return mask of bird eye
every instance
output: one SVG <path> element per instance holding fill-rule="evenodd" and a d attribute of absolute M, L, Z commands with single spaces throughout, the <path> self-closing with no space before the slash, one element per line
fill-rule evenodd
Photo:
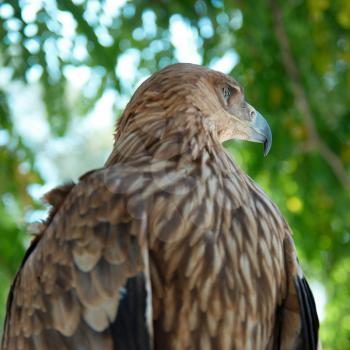
<path fill-rule="evenodd" d="M 225 86 L 225 88 L 224 86 L 222 90 L 223 96 L 225 101 L 228 102 L 229 99 L 232 95 L 232 88 L 229 86 Z"/>

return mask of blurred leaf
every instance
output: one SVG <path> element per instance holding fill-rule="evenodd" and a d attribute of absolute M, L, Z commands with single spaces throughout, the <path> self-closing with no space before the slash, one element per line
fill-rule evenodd
<path fill-rule="evenodd" d="M 17 131 L 13 116 L 14 100 L 9 88 L 20 81 L 30 86 L 40 85 L 51 137 L 64 136 L 71 125 L 73 116 L 84 116 L 93 110 L 106 91 L 112 90 L 117 94 L 128 94 L 139 79 L 175 61 L 175 49 L 171 40 L 170 25 L 172 16 L 178 14 L 197 35 L 197 48 L 206 66 L 234 49 L 240 61 L 231 74 L 244 86 L 247 98 L 268 119 L 273 131 L 274 144 L 268 158 L 262 158 L 261 145 L 233 142 L 224 144 L 244 169 L 264 188 L 278 205 L 293 229 L 298 251 L 306 271 L 325 286 L 328 296 L 326 316 L 321 329 L 324 349 L 350 349 L 349 288 L 349 257 L 350 234 L 349 195 L 318 151 L 307 147 L 310 137 L 304 119 L 297 108 L 275 36 L 268 2 L 258 1 L 198 0 L 194 1 L 136 0 L 112 11 L 106 9 L 107 1 L 74 1 L 16 2 L 7 0 L 0 2 L 0 78 L 0 115 L 0 310 L 4 309 L 4 299 L 13 275 L 23 256 L 23 243 L 29 237 L 24 232 L 24 217 L 29 212 L 42 206 L 30 196 L 29 185 L 43 183 L 37 168 L 38 156 Z M 341 161 L 349 176 L 350 168 L 350 106 L 350 1 L 309 0 L 288 2 L 276 1 L 282 10 L 284 23 L 303 86 L 320 136 Z M 130 62 L 138 72 L 134 81 L 127 84 L 117 76 L 117 64 L 128 49 L 135 49 L 141 55 L 137 63 Z M 68 71 L 75 67 L 85 67 L 89 77 L 73 94 Z M 155 30 L 147 33 L 146 14 L 154 14 Z M 204 31 L 203 22 L 213 29 Z"/>

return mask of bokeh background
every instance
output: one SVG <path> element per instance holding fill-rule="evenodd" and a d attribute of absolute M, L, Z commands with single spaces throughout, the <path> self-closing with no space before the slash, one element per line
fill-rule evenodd
<path fill-rule="evenodd" d="M 169 1 L 83 0 L 1 0 L 0 5 L 0 326 L 2 323 L 9 286 L 29 242 L 28 225 L 45 217 L 47 209 L 40 199 L 45 192 L 66 180 L 75 179 L 85 171 L 102 165 L 111 149 L 114 124 L 135 88 L 150 74 L 167 65 L 178 61 L 202 64 L 233 75 L 245 89 L 247 99 L 269 120 L 273 133 L 273 146 L 268 158 L 263 158 L 261 145 L 229 141 L 226 146 L 236 160 L 269 194 L 282 210 L 293 230 L 300 260 L 315 293 L 321 320 L 321 337 L 325 350 L 350 349 L 350 72 L 350 2 L 346 0 L 248 0 L 240 1 L 226 0 Z"/>

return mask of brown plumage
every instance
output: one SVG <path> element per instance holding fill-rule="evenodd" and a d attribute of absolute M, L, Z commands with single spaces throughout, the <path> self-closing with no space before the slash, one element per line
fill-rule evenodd
<path fill-rule="evenodd" d="M 264 143 L 265 153 L 270 149 L 271 133 L 265 120 L 244 99 L 242 90 L 233 79 L 223 74 L 192 64 L 178 64 L 170 66 L 155 74 L 140 86 L 126 108 L 117 126 L 114 149 L 105 166 L 82 176 L 79 182 L 52 191 L 46 198 L 54 206 L 49 219 L 28 251 L 11 289 L 2 346 L 3 350 L 32 349 L 158 349 L 241 349 L 300 349 L 313 350 L 317 348 L 318 322 L 313 297 L 298 264 L 290 230 L 277 208 L 265 194 L 233 161 L 225 152 L 221 143 L 228 139 L 244 139 Z"/>

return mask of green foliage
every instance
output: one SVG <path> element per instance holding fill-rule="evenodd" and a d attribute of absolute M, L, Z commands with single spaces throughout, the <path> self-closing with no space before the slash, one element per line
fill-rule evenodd
<path fill-rule="evenodd" d="M 138 56 L 136 80 L 176 60 L 176 50 L 171 41 L 170 24 L 175 15 L 179 15 L 192 28 L 203 63 L 207 65 L 234 49 L 239 58 L 239 63 L 231 73 L 245 88 L 248 100 L 264 114 L 270 122 L 274 139 L 272 150 L 267 160 L 261 157 L 261 149 L 256 145 L 230 142 L 226 145 L 250 175 L 266 189 L 279 206 L 293 229 L 300 257 L 308 275 L 321 282 L 326 288 L 328 300 L 325 319 L 321 332 L 324 349 L 350 349 L 349 284 L 350 201 L 349 196 L 350 138 L 350 110 L 347 102 L 350 98 L 350 6 L 347 0 L 267 1 L 224 1 L 220 0 L 174 1 L 136 0 L 114 9 L 112 14 L 105 10 L 107 1 L 53 0 L 37 4 L 4 0 L 0 5 L 0 71 L 9 74 L 11 81 L 33 84 L 33 75 L 38 77 L 47 118 L 53 136 L 62 136 L 67 132 L 72 114 L 87 115 L 107 89 L 130 95 L 130 85 L 119 79 L 115 68 L 125 53 L 136 50 Z M 23 218 L 26 212 L 39 206 L 28 193 L 28 184 L 42 182 L 37 166 L 35 152 L 16 131 L 8 86 L 0 84 L 0 231 L 0 309 L 4 309 L 3 302 L 11 279 L 23 255 L 23 242 L 26 237 Z M 90 77 L 73 104 L 68 102 L 69 92 L 68 70 L 73 67 L 85 67 L 89 69 Z M 286 53 L 278 39 L 281 30 L 276 21 L 279 12 L 291 51 Z M 297 73 L 293 75 L 288 69 L 288 58 L 294 63 Z M 302 99 L 306 101 L 309 117 L 304 112 Z M 317 138 L 310 127 L 309 116 L 315 127 Z"/>

